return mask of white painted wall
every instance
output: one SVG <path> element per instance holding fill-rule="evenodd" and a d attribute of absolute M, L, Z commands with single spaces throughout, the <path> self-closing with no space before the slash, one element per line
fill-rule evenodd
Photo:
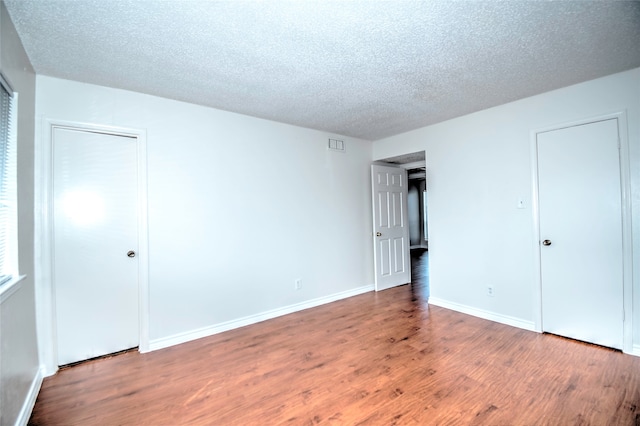
<path fill-rule="evenodd" d="M 36 335 L 34 281 L 34 184 L 33 180 L 34 164 L 33 156 L 34 142 L 35 74 L 2 1 L 0 8 L 0 69 L 19 95 L 18 112 L 18 148 L 17 153 L 19 273 L 26 276 L 19 284 L 18 290 L 13 293 L 0 304 L 0 425 L 26 424 L 31 407 L 40 385 L 39 364 Z"/>
<path fill-rule="evenodd" d="M 144 129 L 147 135 L 148 169 L 150 322 L 151 343 L 169 340 L 174 342 L 202 329 L 338 294 L 372 289 L 373 277 L 370 179 L 371 143 L 363 141 L 142 94 L 53 78 L 39 75 L 37 79 L 37 146 L 43 143 L 42 130 L 44 118 Z M 347 145 L 347 154 L 327 151 L 328 137 L 344 139 Z M 302 278 L 302 290 L 294 290 L 294 281 Z"/>
<path fill-rule="evenodd" d="M 430 273 L 432 297 L 517 322 L 524 326 L 534 326 L 535 289 L 534 252 L 538 247 L 534 235 L 531 201 L 532 185 L 531 131 L 537 129 L 625 110 L 628 115 L 628 134 L 630 150 L 633 220 L 634 280 L 635 307 L 640 306 L 640 146 L 640 68 L 628 71 L 568 87 L 468 115 L 375 142 L 373 148 L 374 160 L 426 149 L 429 221 Z M 634 311 L 634 344 L 640 346 L 640 308 Z M 495 297 L 486 297 L 486 287 L 491 284 L 495 287 Z M 520 210 L 515 207 L 520 196 L 524 198 L 526 208 Z"/>

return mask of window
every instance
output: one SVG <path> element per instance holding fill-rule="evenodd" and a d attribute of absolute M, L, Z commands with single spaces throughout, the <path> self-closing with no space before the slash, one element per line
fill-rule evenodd
<path fill-rule="evenodd" d="M 0 209 L 0 285 L 4 284 L 13 278 L 17 278 L 17 233 L 16 172 L 16 109 L 17 95 L 12 90 L 4 78 L 0 75 Z"/>

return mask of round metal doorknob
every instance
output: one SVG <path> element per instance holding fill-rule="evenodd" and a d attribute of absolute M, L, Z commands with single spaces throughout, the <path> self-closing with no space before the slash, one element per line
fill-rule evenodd
<path fill-rule="evenodd" d="M 135 251 L 130 250 L 130 251 L 127 252 L 127 256 L 131 258 L 135 257 L 136 254 Z"/>
<path fill-rule="evenodd" d="M 376 232 L 376 236 L 378 237 L 382 236 L 381 232 Z"/>
<path fill-rule="evenodd" d="M 549 240 L 545 240 L 541 243 L 545 246 L 549 246 L 553 243 Z"/>

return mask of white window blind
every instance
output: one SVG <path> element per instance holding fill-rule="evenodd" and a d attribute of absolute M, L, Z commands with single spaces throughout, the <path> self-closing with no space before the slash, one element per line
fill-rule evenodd
<path fill-rule="evenodd" d="M 16 110 L 17 94 L 14 94 L 7 82 L 0 75 L 0 285 L 10 281 L 13 277 L 17 277 L 17 233 L 16 172 Z"/>

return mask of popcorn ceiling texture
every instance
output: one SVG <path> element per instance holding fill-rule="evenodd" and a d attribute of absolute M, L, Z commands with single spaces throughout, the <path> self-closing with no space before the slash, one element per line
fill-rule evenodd
<path fill-rule="evenodd" d="M 98 0 L 4 0 L 37 74 L 137 91 L 348 136 L 375 140 L 550 90 L 640 66 L 640 2 L 543 1 L 465 2 L 439 1 L 298 1 Z"/>

